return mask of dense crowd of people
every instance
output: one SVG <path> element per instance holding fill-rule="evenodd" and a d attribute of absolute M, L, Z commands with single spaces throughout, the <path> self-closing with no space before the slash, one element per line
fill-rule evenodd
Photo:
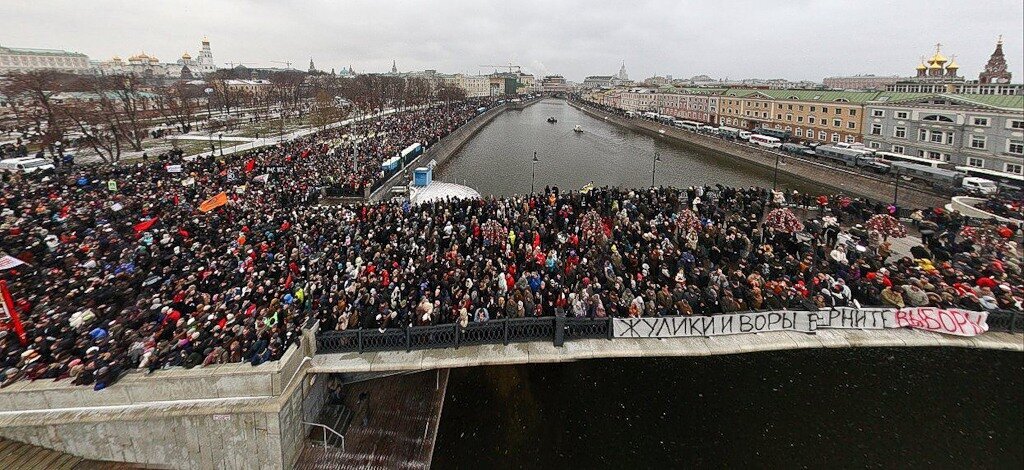
<path fill-rule="evenodd" d="M 406 146 L 416 143 L 429 147 L 461 126 L 478 114 L 478 109 L 493 104 L 491 99 L 474 99 L 443 106 L 435 106 L 386 116 L 381 119 L 362 121 L 352 128 L 339 128 L 332 133 L 334 138 L 333 155 L 322 155 L 342 164 L 335 164 L 319 175 L 319 180 L 337 190 L 340 195 L 363 196 L 366 189 L 374 190 L 395 172 L 382 170 L 381 165 L 386 158 L 398 155 Z"/>
<path fill-rule="evenodd" d="M 1014 240 L 1020 236 L 1019 226 L 999 226 L 1010 233 L 1001 249 L 991 249 L 960 235 L 964 219 L 938 210 L 920 217 L 936 228 L 912 256 L 892 256 L 887 241 L 845 229 L 889 208 L 850 198 L 771 194 L 766 189 L 713 187 L 640 189 L 600 188 L 573 193 L 550 187 L 535 195 L 427 203 L 416 207 L 406 202 L 327 206 L 319 200 L 324 185 L 342 180 L 372 184 L 372 171 L 349 180 L 351 155 L 359 155 L 362 167 L 379 169 L 380 160 L 365 155 L 400 151 L 404 139 L 430 143 L 470 116 L 474 102 L 456 112 L 418 111 L 376 124 L 371 132 L 392 137 L 352 146 L 342 130 L 333 130 L 223 159 L 174 155 L 117 166 L 83 166 L 39 174 L 4 174 L 0 203 L 0 249 L 24 263 L 0 272 L 9 286 L 26 333 L 26 345 L 11 330 L 0 331 L 0 382 L 8 384 L 18 379 L 56 379 L 103 389 L 128 370 L 276 360 L 300 337 L 300 328 L 310 317 L 320 320 L 322 329 L 389 328 L 559 314 L 583 317 L 707 315 L 757 309 L 810 308 L 835 305 L 958 306 L 973 309 L 1021 308 L 1024 285 Z M 781 202 L 801 204 L 814 219 L 803 232 L 792 233 L 761 224 L 767 210 Z"/>

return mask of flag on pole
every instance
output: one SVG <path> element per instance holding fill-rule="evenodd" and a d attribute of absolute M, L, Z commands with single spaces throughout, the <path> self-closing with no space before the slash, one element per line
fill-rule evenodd
<path fill-rule="evenodd" d="M 248 173 L 253 171 L 255 164 L 255 159 L 249 159 L 246 163 L 244 169 L 245 172 Z"/>
<path fill-rule="evenodd" d="M 204 201 L 199 207 L 200 212 L 208 212 L 226 204 L 228 200 L 226 192 L 222 192 Z"/>

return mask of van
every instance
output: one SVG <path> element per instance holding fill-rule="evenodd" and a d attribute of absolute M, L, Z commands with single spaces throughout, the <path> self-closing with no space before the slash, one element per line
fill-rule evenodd
<path fill-rule="evenodd" d="M 984 178 L 976 177 L 964 177 L 962 181 L 962 187 L 971 193 L 987 195 L 998 193 L 998 187 L 995 182 Z"/>
<path fill-rule="evenodd" d="M 751 137 L 752 133 L 748 131 L 746 131 L 742 130 L 738 132 L 738 137 L 742 140 L 747 140 Z"/>
<path fill-rule="evenodd" d="M 16 158 L 0 160 L 0 170 L 16 172 L 29 173 L 45 170 L 54 169 L 53 164 L 49 161 L 41 158 L 27 157 Z"/>

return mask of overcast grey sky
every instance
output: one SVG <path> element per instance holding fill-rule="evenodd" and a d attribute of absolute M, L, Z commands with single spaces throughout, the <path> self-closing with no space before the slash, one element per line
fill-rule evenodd
<path fill-rule="evenodd" d="M 479 64 L 518 64 L 534 74 L 558 73 L 579 81 L 586 75 L 614 74 L 624 59 L 631 78 L 640 79 L 656 74 L 686 77 L 704 73 L 713 77 L 806 79 L 818 81 L 829 75 L 864 73 L 909 75 L 921 55 L 930 55 L 939 41 L 946 56 L 956 54 L 962 74 L 974 79 L 987 61 L 999 33 L 1005 36 L 1004 50 L 1016 83 L 1024 79 L 1024 12 L 1021 0 L 842 1 L 768 0 L 585 1 L 489 0 L 376 1 L 370 0 L 2 0 L 3 22 L 0 45 L 66 49 L 84 53 L 94 60 L 145 52 L 171 62 L 187 51 L 194 55 L 204 34 L 209 37 L 217 63 L 247 62 L 274 67 L 273 61 L 292 61 L 294 67 L 305 69 L 311 56 L 321 70 L 352 65 L 359 72 L 388 70 L 393 58 L 401 71 L 429 69 L 472 73 L 493 71 Z"/>

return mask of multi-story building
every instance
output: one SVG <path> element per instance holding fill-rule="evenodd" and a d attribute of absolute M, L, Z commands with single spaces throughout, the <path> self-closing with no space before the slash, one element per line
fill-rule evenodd
<path fill-rule="evenodd" d="M 582 84 L 583 88 L 589 89 L 606 88 L 610 88 L 614 86 L 613 84 L 614 76 L 587 76 Z"/>
<path fill-rule="evenodd" d="M 903 155 L 906 159 L 949 167 L 975 174 L 1017 181 L 1024 181 L 1024 96 L 975 95 L 965 94 L 917 94 L 883 93 L 865 106 L 864 129 L 864 144 L 873 149 Z"/>
<path fill-rule="evenodd" d="M 761 90 L 731 89 L 721 95 L 717 108 L 717 124 L 747 129 L 762 127 L 788 131 L 797 140 L 828 142 L 858 142 L 862 140 L 862 122 L 865 103 L 877 96 L 878 92 L 849 92 L 810 90 Z"/>
<path fill-rule="evenodd" d="M 901 77 L 895 75 L 891 76 L 861 75 L 853 75 L 855 76 L 835 77 L 828 77 L 823 80 L 825 88 L 839 90 L 870 90 L 881 91 L 885 90 L 888 85 L 892 85 L 901 80 Z"/>
<path fill-rule="evenodd" d="M 0 74 L 46 70 L 83 74 L 92 72 L 89 59 L 85 54 L 53 49 L 17 48 L 0 46 Z"/>
<path fill-rule="evenodd" d="M 568 91 L 568 85 L 566 82 L 565 78 L 560 75 L 547 75 L 542 80 L 542 90 L 547 93 L 564 93 Z"/>

